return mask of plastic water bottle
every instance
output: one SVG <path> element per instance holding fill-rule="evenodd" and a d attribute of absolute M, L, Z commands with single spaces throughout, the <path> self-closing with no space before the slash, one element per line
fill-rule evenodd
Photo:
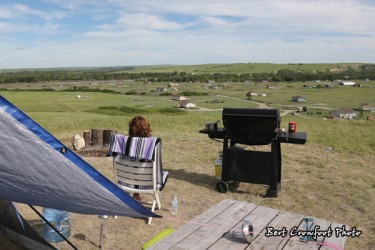
<path fill-rule="evenodd" d="M 218 158 L 215 162 L 214 168 L 215 176 L 217 179 L 221 179 L 222 167 L 222 151 L 219 152 L 219 156 Z"/>
<path fill-rule="evenodd" d="M 44 208 L 43 211 L 43 215 L 49 223 L 50 222 L 64 237 L 68 238 L 71 234 L 70 213 L 70 212 L 63 211 L 49 208 Z M 64 240 L 59 234 L 55 232 L 53 228 L 51 228 L 48 224 L 43 221 L 43 233 L 44 237 L 47 241 L 56 243 Z"/>
<path fill-rule="evenodd" d="M 178 210 L 179 205 L 178 202 L 177 197 L 174 197 L 173 201 L 172 199 L 172 208 L 171 213 L 174 215 L 176 215 Z"/>

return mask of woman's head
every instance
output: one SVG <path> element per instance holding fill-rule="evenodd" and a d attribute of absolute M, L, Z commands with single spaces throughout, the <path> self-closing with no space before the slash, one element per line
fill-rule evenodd
<path fill-rule="evenodd" d="M 151 127 L 149 123 L 144 117 L 140 116 L 136 116 L 132 118 L 129 123 L 129 136 L 142 137 L 147 137 L 151 136 L 151 131 L 152 133 Z"/>

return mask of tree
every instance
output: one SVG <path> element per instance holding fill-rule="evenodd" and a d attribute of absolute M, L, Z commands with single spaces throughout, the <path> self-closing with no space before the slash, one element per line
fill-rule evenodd
<path fill-rule="evenodd" d="M 249 99 L 247 100 L 252 100 L 252 94 L 250 94 L 254 91 L 249 91 L 246 95 L 246 97 Z"/>

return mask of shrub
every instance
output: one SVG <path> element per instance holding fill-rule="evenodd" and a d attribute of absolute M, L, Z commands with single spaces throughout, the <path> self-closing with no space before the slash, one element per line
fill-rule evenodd
<path fill-rule="evenodd" d="M 219 100 L 215 99 L 215 100 L 206 101 L 205 103 L 214 103 L 212 104 L 219 103 L 224 103 L 224 100 Z"/>
<path fill-rule="evenodd" d="M 148 113 L 148 111 L 144 109 L 133 107 L 131 107 L 123 106 L 119 108 L 120 111 L 124 113 Z"/>
<path fill-rule="evenodd" d="M 209 94 L 205 92 L 186 91 L 184 91 L 180 93 L 180 95 L 187 96 L 204 96 Z"/>
<path fill-rule="evenodd" d="M 102 110 L 117 110 L 120 108 L 116 106 L 101 106 L 97 109 Z"/>
<path fill-rule="evenodd" d="M 136 91 L 132 90 L 128 91 L 124 94 L 127 95 L 137 95 L 138 93 Z"/>
<path fill-rule="evenodd" d="M 187 114 L 187 111 L 179 109 L 171 108 L 163 108 L 159 110 L 160 113 L 164 113 L 177 114 Z"/>
<path fill-rule="evenodd" d="M 163 93 L 162 93 L 158 96 L 171 96 L 172 94 L 173 93 L 165 92 Z"/>

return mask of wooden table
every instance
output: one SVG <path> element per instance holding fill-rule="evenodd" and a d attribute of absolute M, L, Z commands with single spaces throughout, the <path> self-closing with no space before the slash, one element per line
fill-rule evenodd
<path fill-rule="evenodd" d="M 304 242 L 300 240 L 301 236 L 290 236 L 298 232 L 306 232 L 303 219 L 307 216 L 277 210 L 263 206 L 259 206 L 245 202 L 226 199 L 215 205 L 199 216 L 185 224 L 172 234 L 147 249 L 158 249 L 162 250 L 169 249 L 221 249 L 225 250 L 236 249 L 282 249 L 286 250 L 299 249 L 320 249 L 324 250 L 333 249 L 344 249 L 347 236 L 336 235 L 336 230 L 341 230 L 344 225 L 317 218 L 313 218 L 314 224 L 319 226 L 318 230 L 327 234 L 331 228 L 333 234 L 329 237 L 319 236 L 315 242 L 314 240 Z M 254 229 L 254 239 L 250 244 L 243 238 L 242 231 L 242 225 L 244 220 L 250 221 Z M 278 233 L 282 235 L 284 230 L 284 236 L 270 236 L 271 234 Z M 346 225 L 344 230 L 349 230 Z"/>

